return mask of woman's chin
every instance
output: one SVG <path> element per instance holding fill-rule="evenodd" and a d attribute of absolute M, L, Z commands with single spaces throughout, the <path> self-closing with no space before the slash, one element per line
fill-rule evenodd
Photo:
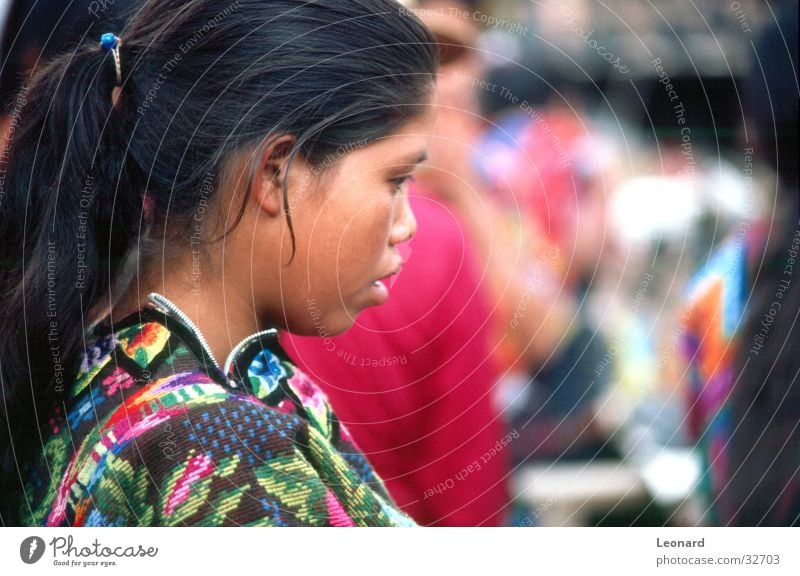
<path fill-rule="evenodd" d="M 324 315 L 317 313 L 305 318 L 300 321 L 290 322 L 284 327 L 285 331 L 298 336 L 329 338 L 337 336 L 347 331 L 354 325 L 356 317 L 362 310 L 352 311 L 341 310 L 336 312 Z"/>
<path fill-rule="evenodd" d="M 357 317 L 361 312 L 363 310 L 357 310 L 355 311 L 341 311 L 332 316 L 328 324 L 328 330 L 331 336 L 336 336 L 344 333 L 351 329 L 355 323 Z"/>

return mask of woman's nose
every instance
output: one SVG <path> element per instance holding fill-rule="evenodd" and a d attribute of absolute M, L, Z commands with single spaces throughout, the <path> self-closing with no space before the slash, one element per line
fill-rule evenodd
<path fill-rule="evenodd" d="M 396 245 L 410 240 L 415 235 L 417 228 L 417 223 L 407 196 L 404 196 L 399 212 L 392 227 L 390 238 L 390 245 Z"/>

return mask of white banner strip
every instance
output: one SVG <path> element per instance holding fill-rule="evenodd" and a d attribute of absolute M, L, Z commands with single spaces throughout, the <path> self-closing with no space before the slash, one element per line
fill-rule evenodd
<path fill-rule="evenodd" d="M 0 528 L 0 563 L 3 574 L 80 574 L 88 572 L 118 576 L 164 573 L 193 574 L 329 574 L 333 575 L 388 574 L 408 574 L 409 570 L 419 569 L 421 574 L 473 575 L 534 574 L 557 572 L 625 575 L 658 574 L 800 574 L 799 531 L 789 528 L 478 528 L 353 529 L 117 528 L 44 529 Z"/>

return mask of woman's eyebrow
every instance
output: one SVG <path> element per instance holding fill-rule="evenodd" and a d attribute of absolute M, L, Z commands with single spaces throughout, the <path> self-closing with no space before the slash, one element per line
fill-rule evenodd
<path fill-rule="evenodd" d="M 428 158 L 428 154 L 427 150 L 422 150 L 409 155 L 403 158 L 398 160 L 397 165 L 405 166 L 410 165 L 416 165 L 425 162 Z"/>

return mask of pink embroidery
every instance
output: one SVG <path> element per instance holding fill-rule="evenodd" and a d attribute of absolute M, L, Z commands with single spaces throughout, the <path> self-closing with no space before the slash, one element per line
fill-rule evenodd
<path fill-rule="evenodd" d="M 102 386 L 105 390 L 105 394 L 110 397 L 119 389 L 128 389 L 133 383 L 133 377 L 120 367 L 117 367 L 112 373 L 102 380 Z"/>
<path fill-rule="evenodd" d="M 285 399 L 275 406 L 275 410 L 282 413 L 289 414 L 294 414 L 296 409 L 292 401 L 288 399 Z"/>
<path fill-rule="evenodd" d="M 289 383 L 300 399 L 304 406 L 313 408 L 316 412 L 324 408 L 328 403 L 327 397 L 322 390 L 315 385 L 304 373 L 298 370 L 289 381 Z"/>
<path fill-rule="evenodd" d="M 176 483 L 173 491 L 168 498 L 165 509 L 165 515 L 170 516 L 178 506 L 188 499 L 191 491 L 191 485 L 212 473 L 214 468 L 213 463 L 206 454 L 191 457 L 185 468 L 183 473 Z"/>
<path fill-rule="evenodd" d="M 351 527 L 355 526 L 353 521 L 345 511 L 336 497 L 331 491 L 330 489 L 326 489 L 326 495 L 329 518 L 332 526 L 337 527 Z"/>

